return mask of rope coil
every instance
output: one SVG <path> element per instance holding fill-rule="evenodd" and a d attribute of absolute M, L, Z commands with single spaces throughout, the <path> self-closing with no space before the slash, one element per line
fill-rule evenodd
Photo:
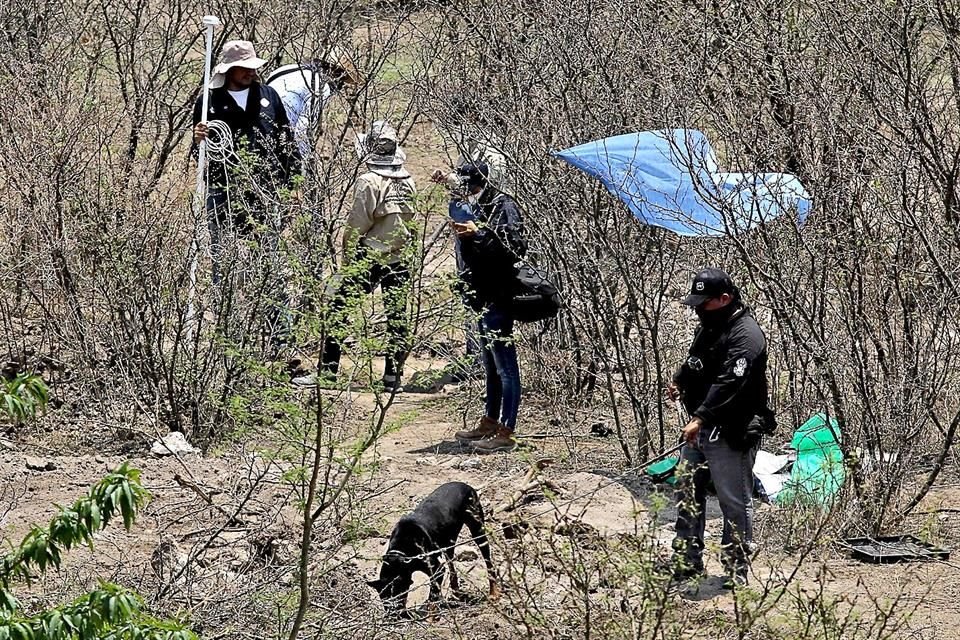
<path fill-rule="evenodd" d="M 208 134 L 206 140 L 206 152 L 211 160 L 224 163 L 233 161 L 234 155 L 234 144 L 232 132 L 229 127 L 224 121 L 218 120 L 211 120 L 207 122 Z"/>

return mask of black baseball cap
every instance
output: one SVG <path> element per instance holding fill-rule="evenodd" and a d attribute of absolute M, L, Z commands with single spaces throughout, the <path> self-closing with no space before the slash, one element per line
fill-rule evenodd
<path fill-rule="evenodd" d="M 457 174 L 462 177 L 464 182 L 467 187 L 486 187 L 488 182 L 489 174 L 489 167 L 486 163 L 469 161 L 457 168 Z"/>
<path fill-rule="evenodd" d="M 717 268 L 709 267 L 701 270 L 694 277 L 689 294 L 682 300 L 682 304 L 693 307 L 699 306 L 710 299 L 719 297 L 725 293 L 735 296 L 736 288 L 730 276 L 724 271 Z"/>

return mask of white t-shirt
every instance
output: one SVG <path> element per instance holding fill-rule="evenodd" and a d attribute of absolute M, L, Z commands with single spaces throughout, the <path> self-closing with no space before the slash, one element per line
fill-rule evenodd
<path fill-rule="evenodd" d="M 241 109 L 245 110 L 249 93 L 249 88 L 238 91 L 228 90 L 228 92 L 232 97 L 237 104 Z"/>

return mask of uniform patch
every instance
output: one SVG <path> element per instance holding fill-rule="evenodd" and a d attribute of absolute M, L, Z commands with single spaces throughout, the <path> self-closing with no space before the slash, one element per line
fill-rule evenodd
<path fill-rule="evenodd" d="M 743 377 L 746 372 L 748 363 L 746 358 L 742 357 L 736 361 L 734 365 L 733 372 L 736 377 Z"/>
<path fill-rule="evenodd" d="M 263 107 L 266 107 L 270 105 L 270 104 L 269 100 L 265 98 L 261 98 L 260 102 Z"/>

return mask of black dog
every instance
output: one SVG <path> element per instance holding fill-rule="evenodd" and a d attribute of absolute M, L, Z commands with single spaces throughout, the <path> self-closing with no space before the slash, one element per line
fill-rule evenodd
<path fill-rule="evenodd" d="M 441 586 L 445 571 L 440 556 L 443 555 L 450 570 L 450 585 L 455 594 L 459 593 L 459 583 L 453 560 L 455 543 L 463 526 L 467 526 L 485 562 L 488 574 L 490 598 L 498 598 L 499 592 L 487 539 L 483 529 L 483 510 L 476 490 L 463 482 L 450 482 L 440 486 L 422 501 L 412 514 L 402 517 L 394 527 L 381 565 L 379 579 L 367 583 L 377 590 L 388 612 L 397 614 L 406 607 L 407 595 L 412 583 L 412 574 L 417 571 L 425 572 L 430 578 L 429 602 L 435 605 L 441 598 Z"/>

